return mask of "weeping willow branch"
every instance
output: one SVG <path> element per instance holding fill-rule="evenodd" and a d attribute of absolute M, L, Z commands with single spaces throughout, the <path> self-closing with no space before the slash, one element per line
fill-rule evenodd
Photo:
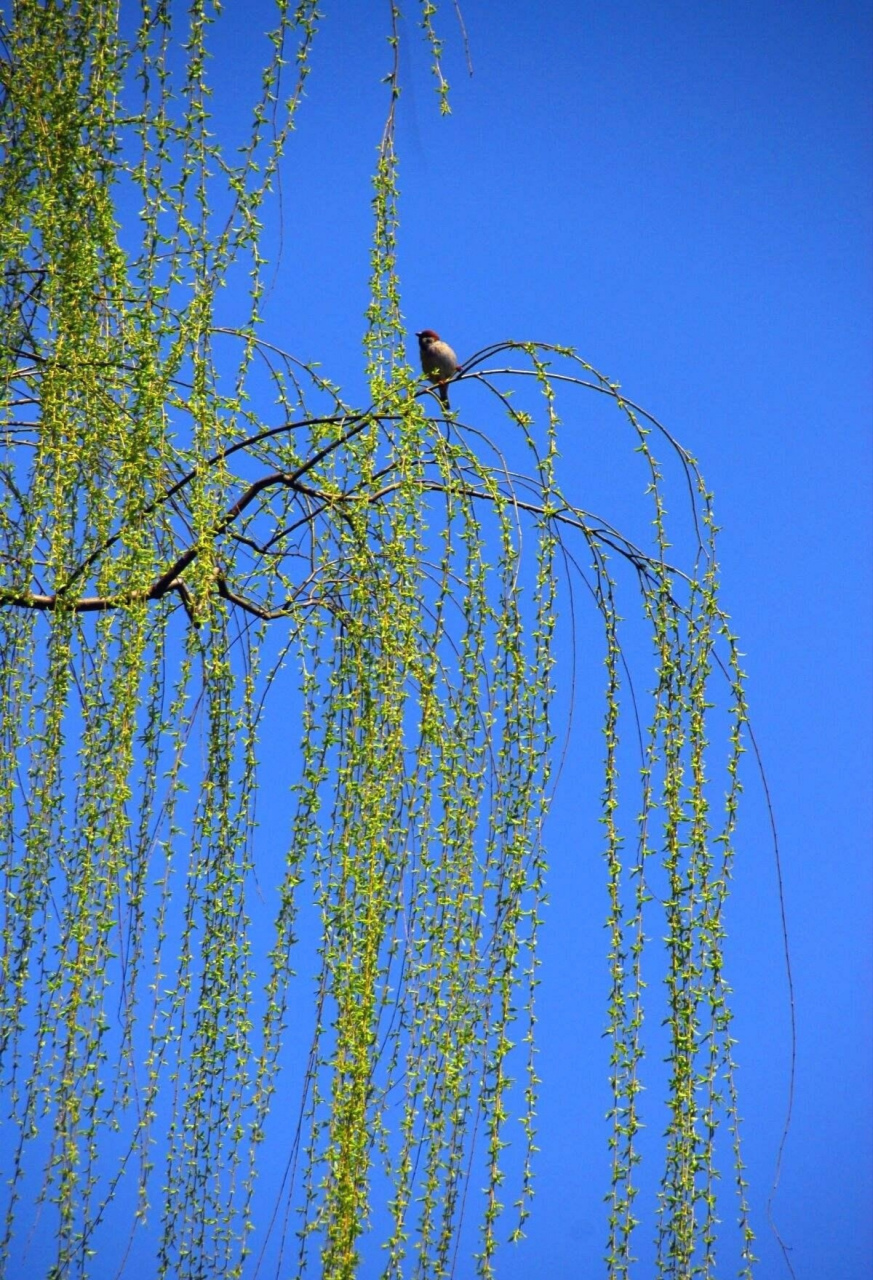
<path fill-rule="evenodd" d="M 384 431 L 390 424 L 372 408 L 353 414 L 333 415 L 313 421 L 301 420 L 266 429 L 228 446 L 200 467 L 190 470 L 143 510 L 142 518 L 152 517 L 209 472 L 217 471 L 229 458 L 242 451 L 256 452 L 257 446 L 286 433 L 330 424 L 339 429 L 339 436 L 289 473 L 275 470 L 250 483 L 228 507 L 209 536 L 214 541 L 227 534 L 259 496 L 273 489 L 288 489 L 319 504 L 286 529 L 272 534 L 263 548 L 246 538 L 246 544 L 264 554 L 274 543 L 326 513 L 329 507 L 341 511 L 343 503 L 358 502 L 381 503 L 398 491 L 401 481 L 384 482 L 394 473 L 393 465 L 383 466 L 371 479 L 378 486 L 367 491 L 362 483 L 335 495 L 305 484 L 301 479 L 375 421 Z M 93 612 L 130 605 L 131 597 L 72 597 L 71 588 L 90 570 L 96 572 L 102 558 L 124 540 L 125 530 L 115 532 L 68 576 L 62 587 L 53 594 L 10 592 L 0 589 L 0 604 L 49 612 L 61 606 L 76 612 Z M 644 576 L 652 572 L 647 554 L 601 522 L 592 526 L 590 518 L 566 505 L 549 510 L 548 516 L 560 526 L 573 527 L 623 555 Z M 181 576 L 200 553 L 200 546 L 190 545 L 136 598 L 142 601 L 160 601 L 171 589 L 189 597 Z M 523 476 L 508 477 L 503 489 L 515 509 L 542 518 L 547 514 L 545 506 L 520 499 L 516 488 L 523 488 L 532 494 L 539 491 L 539 481 Z M 558 380 L 586 389 L 607 390 L 620 406 L 625 403 L 599 374 L 597 384 L 547 371 L 544 375 L 549 385 Z M 222 598 L 233 601 L 237 598 L 228 587 L 226 574 L 216 574 L 216 588 Z M 494 492 L 467 487 L 466 495 L 487 502 L 494 502 Z M 422 489 L 440 493 L 446 486 L 445 481 L 421 478 Z M 18 521 L 23 517 L 24 499 L 9 475 L 7 486 L 22 508 Z M 691 483 L 693 460 L 677 445 L 677 449 Z M 263 610 L 260 617 L 282 617 L 282 611 Z M 530 343 L 530 350 L 556 350 Z M 428 389 L 422 388 L 411 393 L 418 399 Z M 512 378 L 526 371 L 504 370 Z M 670 574 L 686 576 L 673 566 Z M 458 481 L 452 481 L 452 489 L 458 493 Z M 505 405 L 506 398 L 495 392 Z M 490 353 L 503 348 L 489 348 Z"/>
<path fill-rule="evenodd" d="M 719 599 L 714 504 L 694 459 L 662 426 L 567 346 L 498 341 L 467 359 L 457 379 L 469 416 L 445 415 L 408 365 L 398 270 L 400 12 L 391 4 L 386 111 L 373 180 L 369 299 L 363 343 L 369 405 L 354 408 L 322 372 L 262 337 L 263 229 L 308 75 L 318 24 L 314 3 L 276 4 L 243 137 L 218 139 L 210 111 L 223 82 L 207 78 L 214 7 L 143 2 L 122 28 L 114 5 L 19 0 L 1 24 L 0 125 L 0 827 L 0 1084 L 4 1167 L 0 1265 L 10 1275 L 148 1274 L 182 1280 L 296 1271 L 325 1277 L 496 1274 L 506 1239 L 521 1246 L 535 1188 L 537 951 L 547 884 L 545 824 L 555 784 L 555 667 L 563 612 L 575 630 L 579 581 L 597 619 L 603 679 L 601 822 L 608 938 L 605 1072 L 613 1094 L 604 1149 L 606 1275 L 629 1276 L 646 1192 L 659 1276 L 710 1276 L 727 1253 L 748 1276 L 752 1262 L 724 949 L 746 710 L 737 644 Z M 634 532 L 583 507 L 585 477 L 565 483 L 559 444 L 601 410 L 612 413 L 615 472 L 632 476 L 640 515 Z M 654 1185 L 642 1181 L 643 1084 L 656 1060 L 668 1060 L 667 1126 Z M 434 5 L 424 0 L 421 20 L 442 111 L 449 99 Z M 739 1233 L 719 1228 L 718 1179 L 732 1165 Z M 263 763 L 271 765 L 270 805 L 256 806 Z M 219 282 L 245 317 L 225 316 Z M 638 630 L 621 620 L 629 595 Z M 668 522 L 666 493 L 682 495 Z"/>

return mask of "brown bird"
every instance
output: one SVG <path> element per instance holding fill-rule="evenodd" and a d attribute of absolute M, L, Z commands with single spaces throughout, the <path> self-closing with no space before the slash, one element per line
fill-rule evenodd
<path fill-rule="evenodd" d="M 437 385 L 438 394 L 446 409 L 450 408 L 446 383 L 456 375 L 460 367 L 456 354 L 448 344 L 441 340 L 435 331 L 427 329 L 416 333 L 418 339 L 422 370 L 429 380 Z"/>

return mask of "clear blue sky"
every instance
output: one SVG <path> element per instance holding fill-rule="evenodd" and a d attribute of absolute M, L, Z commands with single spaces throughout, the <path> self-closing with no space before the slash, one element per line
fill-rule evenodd
<path fill-rule="evenodd" d="M 505 337 L 568 343 L 665 422 L 698 459 L 715 496 L 722 532 L 723 601 L 743 642 L 753 721 L 765 759 L 781 840 L 798 1021 L 797 1092 L 775 1215 L 801 1280 L 863 1280 L 872 1273 L 871 1074 L 871 725 L 871 424 L 873 181 L 870 7 L 857 2 L 645 3 L 537 5 L 463 0 L 475 74 L 469 79 L 450 5 L 439 14 L 454 115 L 441 120 L 412 4 L 401 29 L 404 88 L 398 122 L 401 197 L 400 268 L 408 329 L 435 327 L 464 355 Z M 577 714 L 575 745 L 548 831 L 551 901 L 542 946 L 539 1185 L 526 1250 L 506 1257 L 501 1276 L 596 1275 L 604 1236 L 606 1047 L 600 1039 L 606 991 L 596 825 L 585 857 L 580 853 L 578 795 L 587 786 L 596 823 L 596 785 L 586 744 L 600 723 Z M 360 349 L 368 270 L 369 181 L 385 110 L 385 6 L 327 2 L 298 126 L 284 170 L 284 248 L 278 278 L 266 306 L 265 335 L 323 368 L 359 400 L 365 396 Z M 788 1010 L 774 864 L 759 785 L 750 762 L 729 926 L 745 1148 L 762 1278 L 788 1275 L 764 1217 L 788 1095 Z M 604 490 L 579 431 L 564 438 L 563 475 L 582 505 Z M 253 31 L 250 6 L 232 6 L 225 39 L 242 69 Z M 475 387 L 453 396 L 467 415 L 476 412 Z"/>
<path fill-rule="evenodd" d="M 722 597 L 746 655 L 752 720 L 764 757 L 780 835 L 798 1024 L 796 1107 L 774 1212 L 800 1280 L 866 1280 L 873 1272 L 873 907 L 871 490 L 873 479 L 873 17 L 869 4 L 816 0 L 535 5 L 462 0 L 475 74 L 469 78 L 451 4 L 439 10 L 453 115 L 440 119 L 426 50 L 411 1 L 400 30 L 403 90 L 398 117 L 402 302 L 409 329 L 436 328 L 462 356 L 505 338 L 570 344 L 663 422 L 695 454 L 714 494 L 721 527 Z M 541 1098 L 537 1193 L 525 1248 L 500 1259 L 502 1280 L 573 1279 L 602 1274 L 606 1172 L 606 905 L 597 816 L 600 706 L 577 708 L 575 735 L 547 833 L 551 901 L 542 938 L 539 1013 Z M 322 368 L 353 401 L 366 402 L 361 344 L 369 269 L 371 176 L 386 109 L 387 4 L 326 0 L 305 98 L 282 172 L 283 246 L 276 280 L 265 304 L 263 336 Z M 764 1217 L 788 1095 L 789 1016 L 774 862 L 760 785 L 747 758 L 746 793 L 727 928 L 744 1138 L 761 1280 L 788 1275 Z M 258 35 L 272 23 L 268 4 L 230 4 L 215 29 L 216 132 L 249 97 L 264 51 Z M 598 510 L 610 493 L 583 429 L 567 423 L 561 477 L 580 505 Z M 258 800 L 262 838 L 287 832 L 287 790 L 272 805 L 269 787 Z M 452 400 L 470 421 L 484 402 L 476 387 L 459 385 Z M 601 512 L 621 525 L 627 510 Z"/>
<path fill-rule="evenodd" d="M 449 5 L 440 15 L 454 115 L 439 120 L 425 52 L 410 15 L 401 28 L 404 89 L 398 122 L 401 198 L 400 267 L 408 328 L 436 327 L 463 355 L 503 338 L 567 342 L 656 414 L 697 457 L 714 492 L 722 533 L 723 599 L 743 642 L 754 726 L 763 751 L 781 839 L 798 1021 L 797 1092 L 775 1215 L 801 1280 L 861 1280 L 873 1273 L 871 954 L 873 835 L 871 828 L 871 507 L 873 171 L 870 6 L 843 2 L 535 4 L 464 2 L 475 75 L 469 79 Z M 578 795 L 594 782 L 584 742 L 598 727 L 577 714 L 575 745 L 548 831 L 551 901 L 542 946 L 539 1185 L 526 1249 L 504 1261 L 507 1278 L 595 1275 L 603 1242 L 605 1042 L 600 1040 L 605 999 L 603 913 L 594 828 L 587 858 L 580 855 Z M 363 395 L 359 338 L 366 299 L 369 178 L 386 102 L 376 73 L 388 69 L 382 6 L 328 2 L 285 179 L 285 243 L 278 281 L 266 307 L 267 334 Z M 774 867 L 759 784 L 748 760 L 746 801 L 728 928 L 745 1145 L 762 1278 L 788 1275 L 764 1217 L 787 1097 L 788 1011 Z M 564 439 L 564 472 L 582 505 L 604 485 L 588 463 L 584 432 Z M 471 415 L 480 399 L 460 386 L 453 399 Z"/>

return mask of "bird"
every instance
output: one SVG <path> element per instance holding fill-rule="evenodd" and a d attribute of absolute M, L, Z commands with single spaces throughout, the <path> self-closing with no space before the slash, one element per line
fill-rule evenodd
<path fill-rule="evenodd" d="M 446 383 L 458 373 L 460 365 L 454 350 L 446 343 L 440 339 L 438 334 L 430 328 L 416 333 L 418 339 L 422 370 L 429 380 L 437 385 L 437 392 L 447 411 L 450 407 Z"/>

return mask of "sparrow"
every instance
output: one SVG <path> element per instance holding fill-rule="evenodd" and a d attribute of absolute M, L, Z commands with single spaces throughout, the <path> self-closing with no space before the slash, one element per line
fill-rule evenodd
<path fill-rule="evenodd" d="M 446 382 L 454 377 L 458 372 L 460 367 L 456 354 L 448 344 L 441 340 L 435 331 L 428 329 L 415 333 L 418 339 L 422 370 L 429 380 L 437 385 L 438 394 L 447 411 L 450 407 Z"/>

